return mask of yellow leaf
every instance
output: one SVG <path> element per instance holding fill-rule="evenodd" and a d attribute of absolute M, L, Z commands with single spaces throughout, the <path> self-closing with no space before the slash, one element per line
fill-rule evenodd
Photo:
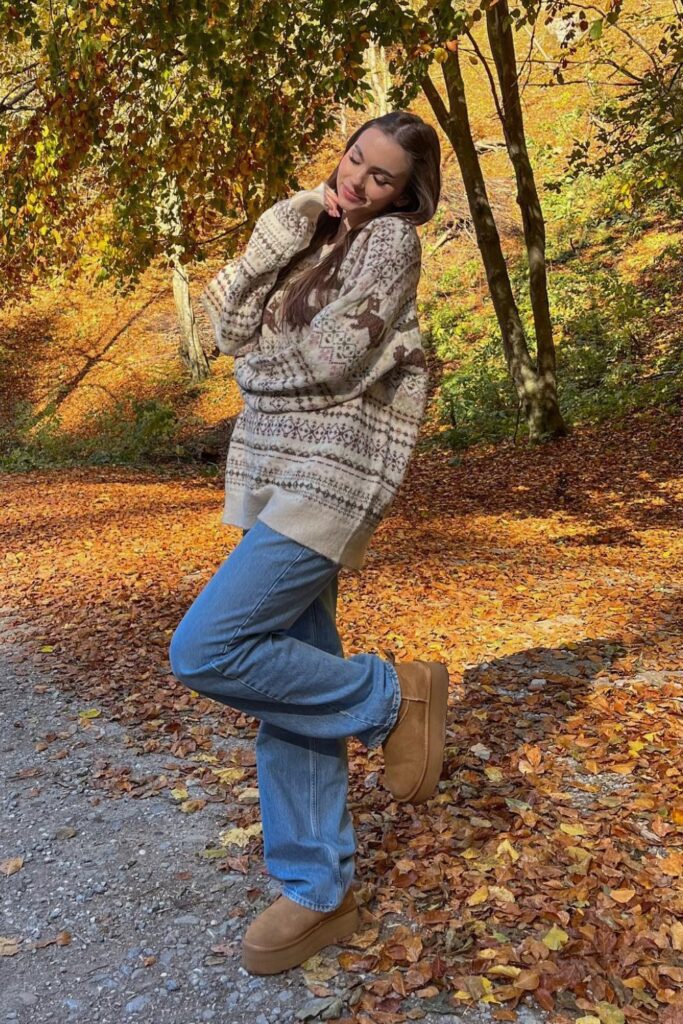
<path fill-rule="evenodd" d="M 679 825 L 683 825 L 683 805 L 672 808 L 671 819 L 674 823 Z"/>
<path fill-rule="evenodd" d="M 646 744 L 641 740 L 636 740 L 634 741 L 629 741 L 628 745 L 629 749 L 629 753 L 636 758 L 640 751 L 645 748 Z"/>
<path fill-rule="evenodd" d="M 520 973 L 521 969 L 512 965 L 496 965 L 489 970 L 488 973 L 495 976 L 501 976 L 515 979 Z"/>
<path fill-rule="evenodd" d="M 177 800 L 183 800 L 187 798 L 189 794 L 187 790 L 183 787 L 179 787 L 171 790 L 171 795 Z"/>
<path fill-rule="evenodd" d="M 203 762 L 212 764 L 217 763 L 218 759 L 215 755 L 204 754 L 204 753 L 193 755 L 189 759 L 196 762 Z"/>
<path fill-rule="evenodd" d="M 238 827 L 221 832 L 219 837 L 222 844 L 226 846 L 235 845 L 244 848 L 252 837 L 262 832 L 262 826 L 260 821 L 244 828 Z"/>
<path fill-rule="evenodd" d="M 557 925 L 553 925 L 547 933 L 543 936 L 542 941 L 550 950 L 558 951 L 569 939 L 569 935 L 561 928 Z"/>
<path fill-rule="evenodd" d="M 239 781 L 246 775 L 246 770 L 241 768 L 225 768 L 223 769 L 215 769 L 214 772 L 222 783 L 229 784 Z"/>
<path fill-rule="evenodd" d="M 102 713 L 99 709 L 94 708 L 85 710 L 79 712 L 79 717 L 83 719 L 93 719 L 97 717 Z"/>
<path fill-rule="evenodd" d="M 489 889 L 487 885 L 482 885 L 470 895 L 467 901 L 467 906 L 477 906 L 487 901 L 489 897 Z"/>
<path fill-rule="evenodd" d="M 502 858 L 504 854 L 508 854 L 513 864 L 519 859 L 520 855 L 507 838 L 497 845 L 496 854 L 497 858 Z"/>
<path fill-rule="evenodd" d="M 54 647 L 50 645 L 46 645 L 39 648 L 40 652 L 45 653 L 50 653 L 54 651 Z"/>
<path fill-rule="evenodd" d="M 582 825 L 563 823 L 560 826 L 560 830 L 566 834 L 575 837 L 586 836 L 586 830 Z"/>
<path fill-rule="evenodd" d="M 567 852 L 576 863 L 570 869 L 571 873 L 575 874 L 584 875 L 587 873 L 591 859 L 591 853 L 587 850 L 581 847 L 572 846 L 567 848 Z"/>
<path fill-rule="evenodd" d="M 623 1011 L 617 1007 L 604 1001 L 600 1001 L 596 1006 L 601 1024 L 624 1024 L 625 1020 L 625 1016 Z"/>
<path fill-rule="evenodd" d="M 576 1019 L 575 1024 L 601 1024 L 600 1020 L 598 1017 L 591 1015 L 587 1015 L 580 1018 Z"/>
<path fill-rule="evenodd" d="M 489 891 L 491 896 L 503 902 L 515 902 L 515 895 L 510 889 L 500 886 L 490 886 Z"/>
<path fill-rule="evenodd" d="M 499 950 L 493 947 L 488 947 L 481 949 L 478 953 L 479 958 L 485 959 L 489 959 L 493 960 L 498 956 Z"/>
<path fill-rule="evenodd" d="M 503 773 L 501 769 L 497 767 L 493 766 L 486 766 L 484 770 L 486 775 L 491 782 L 498 783 L 503 780 Z"/>
<path fill-rule="evenodd" d="M 683 951 L 683 922 L 679 921 L 675 921 L 670 927 L 671 939 L 673 948 L 678 951 Z"/>

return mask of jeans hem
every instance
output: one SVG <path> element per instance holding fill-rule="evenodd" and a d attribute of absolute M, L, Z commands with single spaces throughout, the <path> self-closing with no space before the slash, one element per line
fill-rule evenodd
<path fill-rule="evenodd" d="M 343 901 L 343 896 L 338 902 L 331 906 L 325 906 L 295 894 L 286 888 L 282 888 L 282 895 L 296 903 L 314 911 L 328 913 L 338 908 Z"/>
<path fill-rule="evenodd" d="M 389 712 L 387 723 L 377 727 L 374 731 L 370 733 L 366 741 L 366 745 L 368 749 L 381 745 L 393 728 L 398 718 L 401 699 L 401 694 L 399 678 L 392 663 L 386 660 L 385 665 L 391 679 L 394 684 L 394 691 L 392 699 L 392 704 Z"/>

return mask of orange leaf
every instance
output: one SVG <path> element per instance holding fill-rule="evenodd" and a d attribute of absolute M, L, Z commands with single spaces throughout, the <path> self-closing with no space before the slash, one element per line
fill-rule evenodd
<path fill-rule="evenodd" d="M 636 890 L 632 889 L 624 888 L 625 889 L 610 890 L 610 895 L 612 899 L 621 904 L 627 904 L 636 894 Z"/>

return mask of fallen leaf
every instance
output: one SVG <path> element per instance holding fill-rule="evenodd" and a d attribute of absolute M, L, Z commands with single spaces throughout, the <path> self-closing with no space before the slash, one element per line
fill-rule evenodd
<path fill-rule="evenodd" d="M 500 886 L 489 886 L 489 893 L 494 898 L 505 903 L 514 903 L 516 900 L 514 893 L 508 888 Z"/>
<path fill-rule="evenodd" d="M 542 941 L 550 950 L 556 951 L 562 948 L 569 939 L 569 935 L 561 928 L 554 924 L 549 931 L 543 936 Z"/>
<path fill-rule="evenodd" d="M 521 972 L 520 968 L 513 965 L 496 965 L 486 972 L 489 974 L 496 976 L 501 976 L 509 978 L 517 978 Z"/>
<path fill-rule="evenodd" d="M 237 827 L 221 832 L 219 837 L 221 842 L 226 846 L 235 845 L 242 848 L 246 847 L 250 839 L 255 836 L 261 834 L 262 830 L 262 826 L 259 821 L 245 828 Z"/>
<path fill-rule="evenodd" d="M 23 865 L 24 861 L 22 856 L 6 859 L 0 862 L 0 873 L 9 876 L 19 871 Z"/>
<path fill-rule="evenodd" d="M 199 810 L 201 810 L 206 804 L 206 799 L 200 798 L 194 798 L 183 801 L 179 806 L 179 808 L 182 813 L 194 813 Z"/>
<path fill-rule="evenodd" d="M 540 981 L 540 975 L 534 971 L 528 970 L 521 970 L 514 982 L 514 988 L 524 991 L 532 991 L 538 988 Z"/>
<path fill-rule="evenodd" d="M 247 787 L 240 792 L 237 797 L 238 802 L 243 803 L 251 804 L 259 802 L 259 792 L 258 788 L 252 787 Z"/>
<path fill-rule="evenodd" d="M 586 830 L 582 825 L 566 823 L 560 823 L 560 830 L 565 833 L 573 837 L 578 837 L 587 835 Z"/>
<path fill-rule="evenodd" d="M 625 1020 L 625 1015 L 623 1011 L 617 1007 L 605 1001 L 601 1001 L 596 1004 L 596 1007 L 601 1024 L 624 1024 Z"/>
<path fill-rule="evenodd" d="M 477 906 L 486 902 L 489 897 L 489 889 L 487 885 L 482 885 L 472 893 L 466 902 L 468 906 Z"/>
<path fill-rule="evenodd" d="M 617 902 L 617 903 L 624 904 L 628 903 L 636 894 L 636 890 L 624 888 L 625 889 L 609 890 L 611 898 Z"/>
<path fill-rule="evenodd" d="M 519 859 L 520 855 L 507 838 L 498 844 L 496 851 L 496 857 L 502 859 L 504 855 L 507 855 L 510 859 L 512 863 L 516 863 Z"/>

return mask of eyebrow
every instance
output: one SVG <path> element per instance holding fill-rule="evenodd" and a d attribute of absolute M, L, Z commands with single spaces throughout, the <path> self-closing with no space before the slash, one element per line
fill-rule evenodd
<path fill-rule="evenodd" d="M 370 169 L 378 171 L 392 178 L 396 178 L 396 175 L 381 167 L 376 166 Z M 362 151 L 359 145 L 356 142 L 353 147 L 358 150 L 362 159 L 364 159 Z"/>

